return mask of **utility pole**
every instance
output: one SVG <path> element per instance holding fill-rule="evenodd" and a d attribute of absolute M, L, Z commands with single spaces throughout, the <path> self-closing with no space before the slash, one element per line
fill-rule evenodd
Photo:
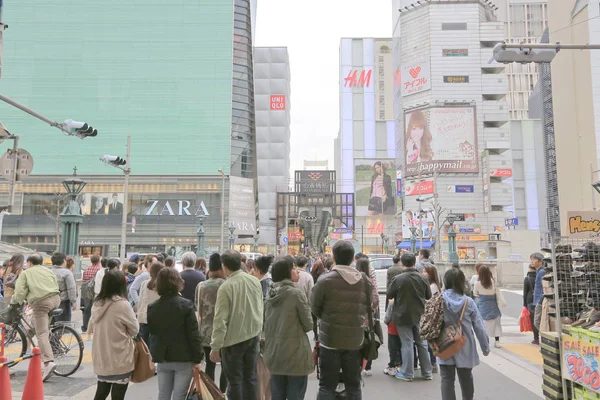
<path fill-rule="evenodd" d="M 225 217 L 225 208 L 224 210 L 225 204 L 225 166 L 224 164 L 222 168 L 217 171 L 220 172 L 222 177 L 222 184 L 221 195 L 222 199 L 221 204 L 221 233 L 220 248 L 221 254 L 224 250 L 224 239 Z"/>
<path fill-rule="evenodd" d="M 10 180 L 9 195 L 8 212 L 11 213 L 13 212 L 13 209 L 15 197 L 15 187 L 17 179 L 18 154 L 18 145 L 19 137 L 14 135 L 10 136 L 13 140 L 12 157 L 12 172 Z"/>
<path fill-rule="evenodd" d="M 284 255 L 288 255 L 289 249 L 288 245 L 289 243 L 289 196 L 288 196 L 286 204 L 285 213 L 285 227 L 284 234 L 287 239 L 285 243 L 285 250 Z"/>

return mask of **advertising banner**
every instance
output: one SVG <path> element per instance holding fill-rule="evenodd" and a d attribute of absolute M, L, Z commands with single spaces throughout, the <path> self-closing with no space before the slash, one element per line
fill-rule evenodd
<path fill-rule="evenodd" d="M 562 337 L 562 374 L 565 379 L 570 380 L 596 392 L 600 392 L 600 372 L 599 368 L 600 362 L 600 345 L 591 343 L 589 341 L 563 334 Z"/>
<path fill-rule="evenodd" d="M 443 82 L 446 83 L 469 83 L 469 76 L 461 75 L 457 76 L 443 76 Z"/>
<path fill-rule="evenodd" d="M 295 171 L 295 184 L 297 192 L 311 194 L 328 194 L 335 193 L 336 179 L 336 175 L 335 171 L 321 170 L 301 170 L 299 171 Z"/>
<path fill-rule="evenodd" d="M 270 109 L 273 110 L 285 110 L 286 108 L 286 96 L 284 95 L 271 95 L 270 98 Z"/>
<path fill-rule="evenodd" d="M 407 183 L 406 188 L 406 196 L 415 196 L 429 194 L 434 194 L 434 181 L 426 181 L 420 182 L 416 181 L 416 182 Z"/>
<path fill-rule="evenodd" d="M 600 212 L 596 211 L 585 211 L 577 212 L 569 211 L 567 215 L 568 219 L 567 233 L 570 238 L 587 239 L 600 237 Z"/>
<path fill-rule="evenodd" d="M 471 173 L 478 172 L 477 143 L 475 112 L 475 106 L 459 106 L 455 107 L 434 107 L 405 112 L 405 144 L 406 176 L 413 176 L 418 175 L 420 171 L 427 173 L 441 172 L 446 173 Z"/>
<path fill-rule="evenodd" d="M 395 215 L 397 207 L 397 187 L 395 191 L 392 182 L 392 177 L 396 176 L 395 159 L 355 159 L 355 194 L 356 216 L 382 215 Z"/>
<path fill-rule="evenodd" d="M 254 183 L 253 179 L 235 177 L 231 175 L 230 179 L 230 191 L 229 214 L 230 222 L 234 224 L 236 228 L 234 235 L 256 235 L 256 209 L 255 202 Z"/>
<path fill-rule="evenodd" d="M 501 169 L 491 169 L 489 175 L 492 177 L 512 177 L 512 169 L 508 168 L 503 168 Z"/>
<path fill-rule="evenodd" d="M 422 233 L 424 238 L 435 238 L 436 233 L 434 225 L 435 225 L 431 213 L 423 214 L 421 220 L 421 225 L 419 228 L 419 212 L 417 211 L 407 210 L 402 213 L 402 231 L 403 239 L 409 239 L 411 236 L 411 232 L 410 228 L 413 227 L 417 228 L 415 235 L 415 237 L 420 238 Z"/>
<path fill-rule="evenodd" d="M 474 191 L 474 185 L 453 185 L 447 187 L 447 192 L 450 193 L 473 193 Z"/>
<path fill-rule="evenodd" d="M 464 57 L 468 56 L 468 49 L 443 49 L 443 54 L 441 54 L 445 57 Z"/>
<path fill-rule="evenodd" d="M 401 171 L 397 171 L 396 175 L 397 191 L 397 196 L 400 197 L 402 196 L 402 178 Z"/>
<path fill-rule="evenodd" d="M 401 69 L 401 76 L 402 82 L 401 91 L 403 97 L 431 89 L 431 81 L 430 60 L 428 59 L 421 59 L 402 64 Z"/>

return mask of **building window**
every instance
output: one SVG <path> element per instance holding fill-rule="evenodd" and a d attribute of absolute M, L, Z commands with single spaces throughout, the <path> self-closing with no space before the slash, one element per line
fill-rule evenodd
<path fill-rule="evenodd" d="M 447 31 L 466 30 L 467 30 L 467 23 L 442 23 L 442 30 Z"/>

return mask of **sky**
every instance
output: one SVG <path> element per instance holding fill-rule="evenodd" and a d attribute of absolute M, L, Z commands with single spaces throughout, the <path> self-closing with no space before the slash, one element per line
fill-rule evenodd
<path fill-rule="evenodd" d="M 341 37 L 392 37 L 392 0 L 306 0 L 302 1 L 282 0 L 258 0 L 256 24 L 255 47 L 288 47 L 291 73 L 291 155 L 291 171 L 302 169 L 304 160 L 329 160 L 329 168 L 333 168 L 334 157 L 333 142 L 339 131 L 339 46 Z"/>

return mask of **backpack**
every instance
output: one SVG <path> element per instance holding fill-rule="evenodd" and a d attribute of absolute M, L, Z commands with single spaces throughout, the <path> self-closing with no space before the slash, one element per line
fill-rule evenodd
<path fill-rule="evenodd" d="M 420 324 L 420 337 L 424 340 L 430 341 L 438 338 L 442 331 L 444 324 L 444 301 L 440 293 L 436 293 L 432 298 L 426 301 L 424 313 L 421 317 Z"/>
<path fill-rule="evenodd" d="M 85 300 L 93 300 L 95 296 L 94 287 L 95 289 L 95 278 L 93 278 L 83 283 L 81 287 L 81 298 Z"/>

